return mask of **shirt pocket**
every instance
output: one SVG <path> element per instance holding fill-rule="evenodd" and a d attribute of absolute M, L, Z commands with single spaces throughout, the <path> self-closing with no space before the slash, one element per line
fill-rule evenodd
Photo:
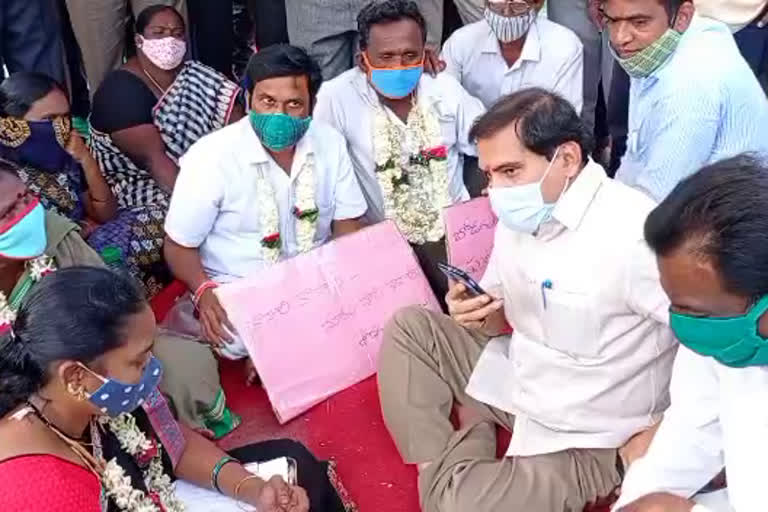
<path fill-rule="evenodd" d="M 441 136 L 441 144 L 445 146 L 448 150 L 457 144 L 457 118 L 456 113 L 447 109 L 443 103 L 437 102 L 434 106 L 440 128 Z"/>
<path fill-rule="evenodd" d="M 559 288 L 547 288 L 542 285 L 544 343 L 553 349 L 573 357 L 597 357 L 599 350 L 599 328 L 597 318 L 592 311 L 594 307 L 589 292 L 574 289 L 570 290 Z"/>

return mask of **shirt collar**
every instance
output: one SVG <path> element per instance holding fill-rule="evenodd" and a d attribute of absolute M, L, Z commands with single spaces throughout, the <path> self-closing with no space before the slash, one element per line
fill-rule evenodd
<path fill-rule="evenodd" d="M 607 177 L 602 167 L 590 159 L 588 163 L 566 191 L 558 202 L 552 213 L 553 218 L 570 230 L 577 230 L 591 205 L 594 198 Z"/>
<path fill-rule="evenodd" d="M 525 40 L 520 57 L 513 66 L 514 69 L 524 61 L 540 62 L 541 58 L 541 44 L 537 21 L 531 24 Z M 491 53 L 501 55 L 501 50 L 499 41 L 490 26 L 486 22 L 487 30 L 487 35 L 486 40 L 482 49 L 482 53 Z"/>

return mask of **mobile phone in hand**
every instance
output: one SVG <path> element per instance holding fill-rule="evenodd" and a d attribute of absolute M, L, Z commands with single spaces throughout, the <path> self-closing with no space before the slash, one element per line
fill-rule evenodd
<path fill-rule="evenodd" d="M 464 285 L 470 295 L 475 296 L 485 295 L 486 293 L 474 279 L 465 271 L 447 263 L 438 262 L 438 267 L 446 276 L 449 280 L 458 282 Z"/>

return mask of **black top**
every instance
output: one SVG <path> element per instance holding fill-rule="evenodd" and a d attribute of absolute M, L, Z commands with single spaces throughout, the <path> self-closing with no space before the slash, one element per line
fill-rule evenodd
<path fill-rule="evenodd" d="M 111 134 L 117 131 L 145 124 L 153 124 L 152 111 L 158 100 L 148 85 L 132 72 L 125 70 L 117 70 L 110 73 L 101 84 L 94 96 L 90 121 L 93 128 L 103 133 Z"/>

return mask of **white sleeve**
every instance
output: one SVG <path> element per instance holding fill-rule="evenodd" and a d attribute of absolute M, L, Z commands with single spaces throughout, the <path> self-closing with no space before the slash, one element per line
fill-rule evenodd
<path fill-rule="evenodd" d="M 503 298 L 503 287 L 501 279 L 496 248 L 499 244 L 498 239 L 498 227 L 494 239 L 494 249 L 492 249 L 488 265 L 479 284 L 487 293 L 496 298 Z"/>
<path fill-rule="evenodd" d="M 347 148 L 346 141 L 340 134 L 334 133 L 333 139 L 338 147 L 336 167 L 337 171 L 336 175 L 337 179 L 334 189 L 334 220 L 356 219 L 365 215 L 368 207 L 356 176 L 353 167 Z"/>
<path fill-rule="evenodd" d="M 768 457 L 768 387 L 768 367 L 733 368 L 719 366 L 722 393 L 720 398 L 722 405 L 721 419 L 724 438 L 725 461 L 727 469 L 728 493 L 733 510 L 749 512 L 768 509 L 766 493 L 766 481 L 764 467 Z"/>
<path fill-rule="evenodd" d="M 224 195 L 222 171 L 208 155 L 213 148 L 208 148 L 207 145 L 200 146 L 198 141 L 197 147 L 193 146 L 180 160 L 180 168 L 174 188 L 165 222 L 165 230 L 168 237 L 182 247 L 197 248 L 203 243 L 211 231 L 219 213 L 221 203 Z"/>
<path fill-rule="evenodd" d="M 453 36 L 448 38 L 446 42 L 444 43 L 441 55 L 441 60 L 445 62 L 446 66 L 444 72 L 448 73 L 461 83 L 462 79 L 462 67 L 461 62 L 457 54 L 456 42 L 456 38 Z"/>
<path fill-rule="evenodd" d="M 554 92 L 559 94 L 572 103 L 577 112 L 581 115 L 583 107 L 583 78 L 584 58 L 581 44 L 578 44 L 579 48 L 563 66 L 559 72 L 553 87 Z"/>
<path fill-rule="evenodd" d="M 716 476 L 724 466 L 722 434 L 719 418 L 720 395 L 719 384 L 714 361 L 700 356 L 681 345 L 676 357 L 670 389 L 672 405 L 665 415 L 645 457 L 635 462 L 629 469 L 622 485 L 621 494 L 614 510 L 619 510 L 626 505 L 646 495 L 657 492 L 665 492 L 688 498 L 692 496 Z"/>
<path fill-rule="evenodd" d="M 474 143 L 469 140 L 469 133 L 476 120 L 484 114 L 486 110 L 482 102 L 478 99 L 472 96 L 458 83 L 458 88 L 460 92 L 458 113 L 457 120 L 457 146 L 460 152 L 466 155 L 473 156 L 477 156 L 477 151 Z"/>
<path fill-rule="evenodd" d="M 669 311 L 670 301 L 661 285 L 656 256 L 644 240 L 636 244 L 631 257 L 626 261 L 629 266 L 627 285 L 627 301 L 630 308 L 641 316 L 652 319 L 664 325 L 669 325 Z"/>

